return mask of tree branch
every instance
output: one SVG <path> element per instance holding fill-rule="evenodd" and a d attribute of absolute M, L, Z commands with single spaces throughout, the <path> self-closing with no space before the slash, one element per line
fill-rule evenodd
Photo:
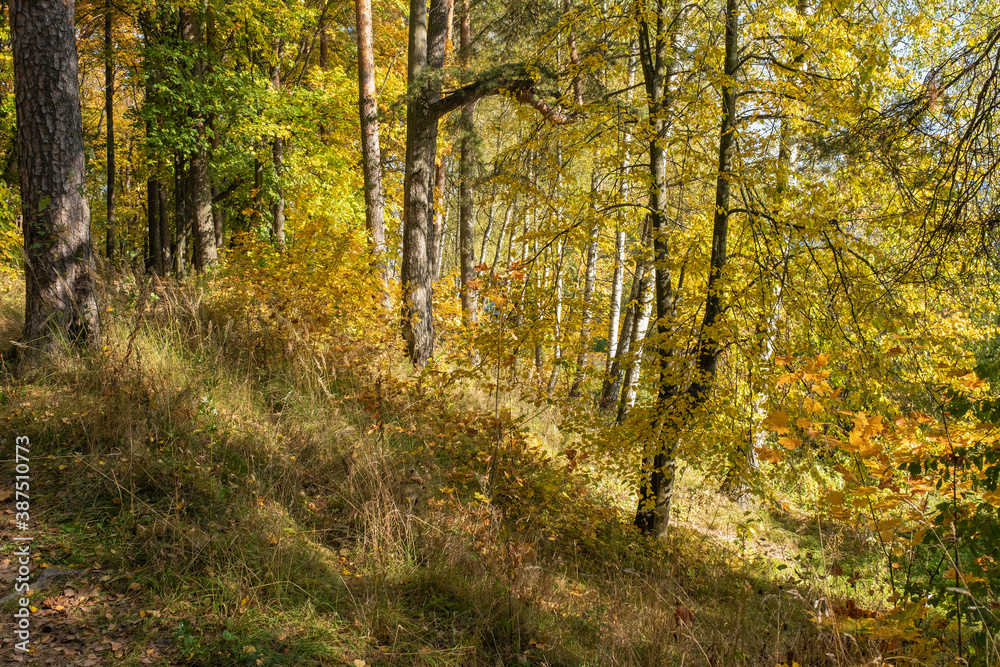
<path fill-rule="evenodd" d="M 451 112 L 489 96 L 498 94 L 505 90 L 513 94 L 515 99 L 539 111 L 546 119 L 555 124 L 569 124 L 576 120 L 577 115 L 564 112 L 539 97 L 536 92 L 536 82 L 523 65 L 512 65 L 498 68 L 488 73 L 481 79 L 448 93 L 429 106 L 428 113 L 431 117 L 441 118 Z"/>

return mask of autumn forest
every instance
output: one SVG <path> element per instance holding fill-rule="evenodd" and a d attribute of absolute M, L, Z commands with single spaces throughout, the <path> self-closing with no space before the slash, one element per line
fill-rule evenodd
<path fill-rule="evenodd" d="M 75 0 L 9 0 L 0 20 L 0 409 L 5 429 L 0 466 L 0 657 L 14 665 L 637 665 L 1000 665 L 1000 5 L 986 0 Z"/>

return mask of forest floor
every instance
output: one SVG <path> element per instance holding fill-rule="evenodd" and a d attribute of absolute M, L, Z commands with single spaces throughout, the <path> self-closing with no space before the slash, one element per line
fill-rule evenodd
<path fill-rule="evenodd" d="M 885 608 L 882 590 L 865 589 L 876 577 L 876 555 L 864 537 L 777 502 L 735 506 L 692 466 L 681 472 L 672 535 L 662 543 L 642 537 L 630 526 L 635 495 L 614 480 L 552 453 L 558 427 L 537 420 L 518 446 L 504 449 L 492 488 L 486 481 L 491 429 L 498 423 L 472 388 L 374 396 L 371 381 L 344 371 L 321 373 L 270 349 L 251 327 L 239 327 L 190 287 L 160 289 L 154 309 L 136 316 L 134 291 L 113 289 L 104 299 L 106 338 L 103 349 L 86 356 L 68 356 L 32 378 L 0 384 L 0 411 L 7 454 L 15 436 L 30 437 L 30 529 L 18 530 L 13 516 L 13 460 L 0 461 L 0 598 L 12 591 L 17 571 L 14 536 L 30 534 L 32 580 L 31 653 L 16 652 L 11 619 L 17 600 L 4 603 L 0 628 L 0 661 L 16 664 L 63 665 L 725 665 L 861 665 L 899 648 L 830 624 L 831 609 L 862 626 L 871 609 Z M 21 283 L 10 279 L 0 289 L 0 336 L 16 341 L 24 299 Z"/>

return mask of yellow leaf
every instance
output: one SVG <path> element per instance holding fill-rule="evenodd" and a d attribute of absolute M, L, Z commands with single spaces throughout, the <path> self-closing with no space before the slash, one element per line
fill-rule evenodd
<path fill-rule="evenodd" d="M 784 434 L 788 433 L 790 429 L 788 425 L 788 416 L 786 412 L 782 410 L 778 410 L 769 414 L 763 423 L 766 428 L 779 434 Z"/>
<path fill-rule="evenodd" d="M 784 447 L 789 450 L 793 450 L 799 446 L 801 442 L 798 438 L 790 437 L 780 437 L 777 442 Z"/>

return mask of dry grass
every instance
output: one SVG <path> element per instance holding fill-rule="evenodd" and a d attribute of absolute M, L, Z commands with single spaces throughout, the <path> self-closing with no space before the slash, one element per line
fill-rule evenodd
<path fill-rule="evenodd" d="M 550 458 L 562 439 L 556 422 L 540 412 L 531 423 L 536 436 L 502 440 L 492 489 L 487 485 L 497 429 L 488 392 L 444 390 L 412 382 L 394 357 L 374 370 L 364 351 L 343 349 L 318 356 L 305 335 L 287 322 L 248 317 L 213 299 L 210 286 L 149 285 L 119 277 L 105 296 L 107 349 L 93 356 L 55 358 L 44 376 L 4 386 L 0 415 L 10 431 L 30 435 L 36 448 L 40 521 L 61 534 L 36 546 L 53 564 L 75 568 L 98 559 L 110 576 L 104 586 L 136 596 L 157 614 L 138 619 L 142 647 L 170 638 L 160 664 L 349 664 L 358 659 L 374 665 L 696 665 L 857 665 L 876 655 L 876 645 L 846 638 L 812 622 L 813 604 L 825 591 L 776 568 L 783 562 L 798 568 L 817 535 L 760 506 L 748 514 L 715 495 L 693 469 L 681 478 L 677 527 L 667 544 L 642 539 L 628 524 L 630 494 L 612 479 L 595 480 Z M 0 330 L 16 337 L 19 293 L 15 283 L 0 293 Z M 834 558 L 843 545 L 827 542 L 819 558 Z M 107 664 L 147 664 L 137 657 Z M 86 622 L 108 626 L 99 616 Z"/>

